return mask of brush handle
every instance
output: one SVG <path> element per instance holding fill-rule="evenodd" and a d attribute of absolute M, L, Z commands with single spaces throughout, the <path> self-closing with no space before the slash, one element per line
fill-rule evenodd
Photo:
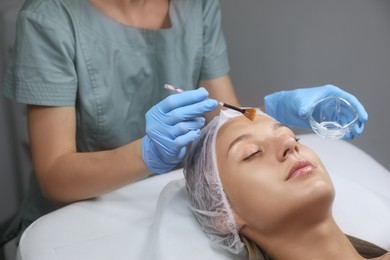
<path fill-rule="evenodd" d="M 225 103 L 220 102 L 221 105 L 228 108 L 235 110 L 244 114 L 246 111 L 246 110 L 232 105 Z"/>
<path fill-rule="evenodd" d="M 177 88 L 171 85 L 167 84 L 165 84 L 164 87 L 166 89 L 174 91 L 181 93 L 185 91 L 184 90 L 179 88 Z"/>

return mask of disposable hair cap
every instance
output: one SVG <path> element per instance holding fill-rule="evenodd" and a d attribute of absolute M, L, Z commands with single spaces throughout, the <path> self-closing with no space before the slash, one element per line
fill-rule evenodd
<path fill-rule="evenodd" d="M 213 119 L 202 131 L 201 137 L 194 141 L 186 158 L 184 168 L 184 175 L 186 179 L 186 186 L 189 205 L 201 227 L 211 241 L 212 246 L 219 248 L 223 248 L 234 254 L 245 256 L 247 253 L 245 247 L 240 238 L 239 233 L 239 229 L 234 217 L 231 207 L 223 188 L 219 175 L 216 158 L 216 137 L 221 126 L 231 119 L 238 116 L 244 116 L 236 111 L 228 109 L 229 110 L 221 110 L 220 115 Z M 266 115 L 259 109 L 257 109 L 257 114 L 261 114 Z"/>

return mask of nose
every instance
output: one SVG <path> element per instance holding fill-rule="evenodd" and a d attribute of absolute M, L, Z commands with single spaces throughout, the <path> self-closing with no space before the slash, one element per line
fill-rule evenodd
<path fill-rule="evenodd" d="M 276 143 L 274 144 L 278 146 L 277 154 L 277 158 L 279 161 L 283 161 L 287 159 L 290 155 L 295 153 L 299 155 L 299 149 L 297 140 L 293 137 L 289 135 L 281 135 L 276 138 Z"/>

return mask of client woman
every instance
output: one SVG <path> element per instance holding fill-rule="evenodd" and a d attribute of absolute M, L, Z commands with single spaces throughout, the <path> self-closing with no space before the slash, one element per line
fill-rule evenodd
<path fill-rule="evenodd" d="M 260 111 L 253 122 L 233 110 L 225 110 L 202 130 L 201 138 L 194 142 L 186 159 L 184 171 L 189 204 L 200 225 L 215 246 L 224 248 L 237 255 L 247 255 L 249 259 L 281 259 L 292 260 L 317 259 L 348 260 L 372 258 L 384 260 L 390 259 L 390 254 L 380 248 L 361 240 L 346 236 L 337 225 L 332 216 L 332 205 L 335 194 L 334 187 L 326 169 L 315 152 L 300 143 L 291 130 Z"/>

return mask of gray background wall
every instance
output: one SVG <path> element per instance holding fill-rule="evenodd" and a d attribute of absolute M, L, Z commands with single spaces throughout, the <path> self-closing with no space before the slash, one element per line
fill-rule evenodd
<path fill-rule="evenodd" d="M 243 1 L 231 0 L 221 0 L 224 31 L 230 54 L 231 74 L 242 105 L 255 106 L 263 105 L 263 96 L 276 90 L 318 86 L 326 84 L 336 85 L 357 96 L 368 112 L 369 118 L 364 134 L 351 142 L 369 154 L 388 169 L 390 169 L 390 141 L 389 137 L 390 121 L 390 0 L 247 0 Z"/>
<path fill-rule="evenodd" d="M 243 1 L 231 0 L 220 0 L 223 12 L 223 26 L 229 50 L 232 70 L 231 75 L 236 87 L 242 105 L 260 106 L 264 95 L 277 90 L 316 86 L 330 83 L 339 86 L 356 95 L 365 106 L 369 114 L 369 119 L 364 134 L 352 142 L 365 151 L 390 170 L 388 129 L 390 129 L 389 103 L 390 93 L 390 0 L 247 0 Z M 15 105 L 0 97 L 0 224 L 15 213 L 26 186 L 30 165 L 26 144 L 27 140 L 24 116 L 24 107 Z M 22 0 L 0 0 L 0 77 L 8 58 L 14 36 L 14 16 Z"/>
<path fill-rule="evenodd" d="M 25 124 L 25 107 L 10 102 L 0 95 L 0 233 L 2 225 L 15 214 L 23 196 L 26 188 L 28 176 L 31 168 L 27 146 L 27 134 Z M 0 78 L 1 78 L 13 46 L 14 38 L 15 16 L 23 0 L 0 0 Z"/>

